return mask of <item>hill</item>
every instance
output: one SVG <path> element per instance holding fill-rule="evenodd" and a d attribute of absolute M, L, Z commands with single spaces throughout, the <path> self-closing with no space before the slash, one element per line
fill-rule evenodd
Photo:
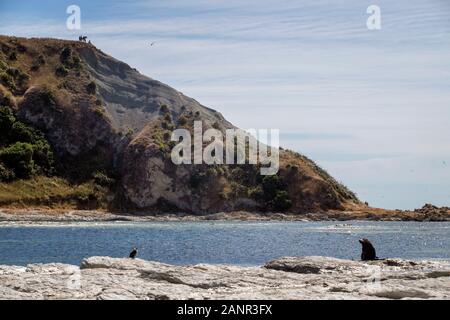
<path fill-rule="evenodd" d="M 0 36 L 0 105 L 7 116 L 0 123 L 1 129 L 10 132 L 4 125 L 11 121 L 43 138 L 40 144 L 48 143 L 52 161 L 47 167 L 39 164 L 39 153 L 33 143 L 16 134 L 0 144 L 0 205 L 68 205 L 80 208 L 103 208 L 116 211 L 149 212 L 184 212 L 198 214 L 242 210 L 254 212 L 287 212 L 296 214 L 334 210 L 347 210 L 364 207 L 353 193 L 305 156 L 292 151 L 280 149 L 280 168 L 275 176 L 261 176 L 257 165 L 174 165 L 169 156 L 174 143 L 170 138 L 171 130 L 181 127 L 192 130 L 194 121 L 202 121 L 204 130 L 213 127 L 222 132 L 235 127 L 218 112 L 204 106 L 167 85 L 141 74 L 137 70 L 110 56 L 88 43 L 54 39 L 20 38 Z M 14 192 L 23 183 L 34 186 L 26 196 L 20 197 Z M 20 160 L 31 167 L 28 175 L 15 174 Z M 6 161 L 13 145 L 19 162 Z M 39 186 L 52 181 L 58 185 L 48 190 Z M 26 142 L 31 145 L 26 158 L 22 157 Z"/>

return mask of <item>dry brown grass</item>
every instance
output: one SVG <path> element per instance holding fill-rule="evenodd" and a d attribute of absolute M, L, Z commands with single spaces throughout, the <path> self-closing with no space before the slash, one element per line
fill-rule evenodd
<path fill-rule="evenodd" d="M 8 183 L 0 183 L 0 206 L 5 207 L 43 206 L 49 207 L 83 208 L 98 208 L 103 206 L 101 200 L 105 195 L 105 190 L 99 187 L 92 182 L 88 182 L 80 185 L 73 185 L 63 178 L 38 176 L 28 180 L 19 180 Z"/>

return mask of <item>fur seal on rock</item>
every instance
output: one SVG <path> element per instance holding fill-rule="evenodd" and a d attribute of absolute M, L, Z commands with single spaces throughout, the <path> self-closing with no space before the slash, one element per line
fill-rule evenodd
<path fill-rule="evenodd" d="M 359 240 L 362 246 L 361 260 L 364 261 L 372 260 L 376 260 L 378 259 L 376 256 L 376 251 L 375 249 L 369 240 L 365 238 Z"/>

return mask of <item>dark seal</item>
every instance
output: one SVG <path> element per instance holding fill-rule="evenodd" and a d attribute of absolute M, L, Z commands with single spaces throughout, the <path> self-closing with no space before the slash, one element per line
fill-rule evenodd
<path fill-rule="evenodd" d="M 362 246 L 361 260 L 365 261 L 372 260 L 377 260 L 376 253 L 376 251 L 374 247 L 368 239 L 364 238 L 359 240 Z"/>

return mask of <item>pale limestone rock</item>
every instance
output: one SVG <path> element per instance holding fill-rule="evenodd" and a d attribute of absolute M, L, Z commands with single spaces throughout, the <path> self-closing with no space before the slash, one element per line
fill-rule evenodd
<path fill-rule="evenodd" d="M 285 257 L 269 262 L 263 267 L 245 267 L 229 265 L 213 265 L 205 264 L 178 266 L 136 259 L 101 257 L 92 257 L 82 261 L 81 267 L 57 263 L 45 264 L 33 264 L 26 267 L 0 266 L 0 299 L 450 299 L 450 261 L 409 261 L 394 259 L 365 262 L 345 260 L 325 257 Z"/>

